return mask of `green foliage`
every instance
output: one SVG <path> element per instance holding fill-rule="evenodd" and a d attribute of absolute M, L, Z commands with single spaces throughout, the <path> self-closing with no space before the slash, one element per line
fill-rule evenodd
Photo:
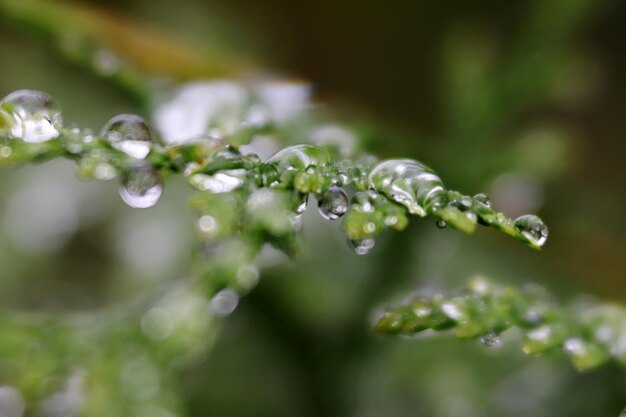
<path fill-rule="evenodd" d="M 84 313 L 7 313 L 0 317 L 0 327 L 7 336 L 0 346 L 0 356 L 12 359 L 1 364 L 0 374 L 21 389 L 28 403 L 71 392 L 74 381 L 84 385 L 89 401 L 81 410 L 86 415 L 168 415 L 165 410 L 183 413 L 176 372 L 204 354 L 215 338 L 220 317 L 230 314 L 259 281 L 259 253 L 268 244 L 294 257 L 306 250 L 301 239 L 302 215 L 311 196 L 318 201 L 321 216 L 332 221 L 343 217 L 343 232 L 358 255 L 368 254 L 381 232 L 407 229 L 410 217 L 431 217 L 439 228 L 451 227 L 470 235 L 481 225 L 492 227 L 538 250 L 544 245 L 549 232 L 539 217 L 527 214 L 514 220 L 493 209 L 486 194 L 468 195 L 446 188 L 440 176 L 423 163 L 408 159 L 379 160 L 362 152 L 367 140 L 358 128 L 342 126 L 314 110 L 307 98 L 287 105 L 299 110 L 287 117 L 275 113 L 262 85 L 210 84 L 216 107 L 199 134 L 172 139 L 164 130 L 185 130 L 194 120 L 179 120 L 163 125 L 158 113 L 166 107 L 201 118 L 192 99 L 188 103 L 180 97 L 209 85 L 188 84 L 176 89 L 152 89 L 147 76 L 110 51 L 125 46 L 107 43 L 113 19 L 42 0 L 0 1 L 1 12 L 53 36 L 53 43 L 67 56 L 122 88 L 151 115 L 156 130 L 136 115 L 116 115 L 98 134 L 89 129 L 62 126 L 60 110 L 46 94 L 31 91 L 11 94 L 0 103 L 0 166 L 12 167 L 59 158 L 74 160 L 79 177 L 86 180 L 118 180 L 122 198 L 130 207 L 147 208 L 156 204 L 169 177 L 180 174 L 197 192 L 190 201 L 195 233 L 193 278 L 148 292 L 130 305 L 117 305 Z M 450 109 L 443 134 L 451 151 L 425 157 L 441 167 L 458 164 L 461 175 L 475 176 L 465 183 L 476 184 L 507 166 L 530 166 L 546 178 L 560 170 L 543 142 L 533 142 L 525 152 L 502 152 L 492 144 L 501 140 L 506 127 L 535 100 L 549 96 L 552 71 L 570 60 L 561 45 L 590 7 L 588 1 L 572 2 L 546 1 L 531 12 L 535 22 L 504 65 L 495 65 L 480 47 L 480 39 L 452 39 L 449 55 L 450 96 L 443 100 Z M 387 310 L 375 326 L 379 332 L 406 336 L 433 331 L 453 333 L 459 339 L 477 339 L 487 346 L 497 345 L 500 333 L 516 327 L 524 334 L 523 351 L 532 356 L 563 347 L 578 370 L 592 369 L 612 359 L 625 365 L 626 314 L 620 306 L 586 303 L 560 307 L 538 287 L 519 290 L 497 287 L 482 279 L 472 280 L 465 292 L 450 296 L 418 297 L 406 305 Z M 134 59 L 149 64 L 148 72 L 167 73 L 178 78 L 235 74 L 242 63 L 209 54 L 198 61 L 193 54 L 176 55 L 181 48 L 158 36 Z M 258 157 L 250 148 L 258 138 L 269 140 L 279 152 Z M 130 24 L 118 35 L 132 43 L 143 38 Z M 554 37 L 541 36 L 557 14 L 563 18 Z M 294 87 L 300 95 L 307 86 L 288 83 L 273 88 L 272 95 Z M 49 381 L 50 373 L 66 379 Z M 156 398 L 154 382 L 162 388 Z M 561 154 L 557 137 L 555 154 Z M 170 53 L 152 54 L 156 49 Z M 527 54 L 529 48 L 540 52 Z"/>
<path fill-rule="evenodd" d="M 602 304 L 595 302 L 577 302 L 568 307 L 558 306 L 541 287 L 532 286 L 519 290 L 514 288 L 496 286 L 480 276 L 471 280 L 464 292 L 453 295 L 417 296 L 406 304 L 388 309 L 376 323 L 376 330 L 385 334 L 413 335 L 426 331 L 448 332 L 460 339 L 478 339 L 487 346 L 494 346 L 499 343 L 499 334 L 516 327 L 523 333 L 523 352 L 529 355 L 537 355 L 560 347 L 569 355 L 575 367 L 580 370 L 587 370 L 600 366 L 612 358 L 626 367 L 626 310 L 618 305 Z"/>
<path fill-rule="evenodd" d="M 162 192 L 164 176 L 183 173 L 189 184 L 203 194 L 194 201 L 193 208 L 199 222 L 199 237 L 209 241 L 235 237 L 248 247 L 251 254 L 257 253 L 264 244 L 270 243 L 290 255 L 298 254 L 299 217 L 306 207 L 309 194 L 313 194 L 328 211 L 338 210 L 335 219 L 345 215 L 344 231 L 359 253 L 364 254 L 373 246 L 373 238 L 387 229 L 404 230 L 410 215 L 434 217 L 440 227 L 451 226 L 467 234 L 473 233 L 478 223 L 496 228 L 538 250 L 545 242 L 549 232 L 538 216 L 525 215 L 514 221 L 493 210 L 488 197 L 483 194 L 472 197 L 445 188 L 441 179 L 423 163 L 406 159 L 393 159 L 379 162 L 373 157 L 358 156 L 356 161 L 333 157 L 333 146 L 295 145 L 284 148 L 265 161 L 252 153 L 242 153 L 232 142 L 242 144 L 241 136 L 249 138 L 260 132 L 270 133 L 281 139 L 285 128 L 277 121 L 266 120 L 256 126 L 244 119 L 237 122 L 242 126 L 228 135 L 230 141 L 208 136 L 162 145 L 154 138 L 148 125 L 139 116 L 127 115 L 115 116 L 96 136 L 89 130 L 61 127 L 61 114 L 51 98 L 40 92 L 22 90 L 7 96 L 0 104 L 5 124 L 0 165 L 13 165 L 64 157 L 76 161 L 80 178 L 107 180 L 120 178 L 120 196 L 133 208 L 147 208 L 156 204 Z M 221 279 L 215 289 L 232 286 L 233 279 Z M 333 190 L 347 201 L 329 201 L 329 193 Z M 350 205 L 342 186 L 352 195 Z"/>

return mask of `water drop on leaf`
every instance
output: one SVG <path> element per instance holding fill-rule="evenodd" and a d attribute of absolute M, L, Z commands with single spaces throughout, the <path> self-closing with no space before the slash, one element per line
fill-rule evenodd
<path fill-rule="evenodd" d="M 128 171 L 124 174 L 119 192 L 122 199 L 126 204 L 133 208 L 148 208 L 154 206 L 158 201 L 162 194 L 163 188 L 160 176 L 157 170 L 151 165 L 147 163 L 141 163 L 130 167 Z"/>
<path fill-rule="evenodd" d="M 117 149 L 136 159 L 144 159 L 149 154 L 153 140 L 151 131 L 144 119 L 138 116 L 129 114 L 121 114 L 112 118 L 103 128 L 100 135 L 105 138 Z"/>
<path fill-rule="evenodd" d="M 444 191 L 442 180 L 429 168 L 420 162 L 407 159 L 393 159 L 384 161 L 374 167 L 368 177 L 369 187 L 386 195 L 390 198 L 406 207 L 410 213 L 422 216 L 426 215 L 425 207 L 436 197 Z"/>
<path fill-rule="evenodd" d="M 436 226 L 440 229 L 445 229 L 447 227 L 447 223 L 443 220 L 440 219 L 436 221 Z"/>
<path fill-rule="evenodd" d="M 322 216 L 323 217 L 328 220 L 335 220 L 341 217 L 348 211 L 349 205 L 348 197 L 344 190 L 338 187 L 330 187 L 320 198 L 318 205 L 319 211 Z"/>
<path fill-rule="evenodd" d="M 61 111 L 57 103 L 49 96 L 43 92 L 32 90 L 19 90 L 10 94 L 0 101 L 0 123 L 8 130 L 8 134 L 11 138 L 18 139 L 31 143 L 41 143 L 58 137 L 63 123 Z"/>
<path fill-rule="evenodd" d="M 474 201 L 479 203 L 482 204 L 487 207 L 491 207 L 491 199 L 486 194 L 480 193 L 481 194 L 477 194 L 473 197 Z"/>
<path fill-rule="evenodd" d="M 548 229 L 547 227 L 540 218 L 534 215 L 524 215 L 514 220 L 514 225 L 519 232 L 533 245 L 539 247 L 543 246 L 547 240 L 548 236 Z"/>
<path fill-rule="evenodd" d="M 276 164 L 279 171 L 294 169 L 303 170 L 312 166 L 323 166 L 329 163 L 331 158 L 328 152 L 323 148 L 312 145 L 296 145 L 282 149 L 276 153 L 267 160 L 267 164 Z"/>

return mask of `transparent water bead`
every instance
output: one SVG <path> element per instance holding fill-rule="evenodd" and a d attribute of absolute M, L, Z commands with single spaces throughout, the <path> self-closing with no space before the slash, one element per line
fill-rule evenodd
<path fill-rule="evenodd" d="M 212 310 L 217 316 L 224 317 L 229 315 L 233 313 L 237 307 L 239 302 L 239 297 L 237 293 L 230 289 L 224 289 L 216 294 L 211 300 L 210 305 Z"/>
<path fill-rule="evenodd" d="M 202 174 L 202 173 L 188 175 L 188 181 L 191 186 L 201 191 L 208 191 L 215 194 L 218 194 L 230 192 L 240 187 L 244 184 L 244 179 L 246 174 L 246 170 L 226 170 L 228 171 L 219 172 L 213 175 Z"/>
<path fill-rule="evenodd" d="M 130 114 L 121 114 L 110 119 L 99 134 L 106 139 L 117 149 L 136 159 L 145 159 L 150 151 L 153 140 L 151 131 L 144 119 L 139 116 Z"/>
<path fill-rule="evenodd" d="M 292 169 L 304 170 L 305 169 L 312 166 L 323 166 L 327 164 L 331 161 L 331 157 L 325 149 L 317 146 L 304 144 L 306 145 L 296 145 L 285 148 L 271 156 L 266 162 L 269 164 L 276 164 L 279 170 L 282 171 Z"/>
<path fill-rule="evenodd" d="M 393 159 L 381 162 L 373 168 L 368 177 L 369 187 L 386 195 L 397 202 L 407 207 L 410 213 L 422 216 L 426 215 L 425 206 L 445 191 L 442 181 L 430 168 L 419 162 L 407 159 Z"/>
<path fill-rule="evenodd" d="M 321 216 L 328 220 L 335 220 L 341 217 L 348 211 L 349 205 L 349 200 L 345 191 L 338 187 L 330 187 L 327 192 L 322 195 L 319 200 L 318 206 Z"/>
<path fill-rule="evenodd" d="M 11 138 L 18 139 L 31 143 L 41 143 L 58 137 L 63 124 L 61 110 L 57 103 L 49 96 L 42 92 L 34 90 L 19 90 L 10 94 L 0 101 L 0 122 L 8 130 L 8 134 Z"/>
<path fill-rule="evenodd" d="M 480 193 L 478 194 L 476 194 L 473 198 L 475 202 L 482 204 L 487 207 L 491 207 L 491 199 L 486 194 Z"/>
<path fill-rule="evenodd" d="M 147 163 L 140 163 L 133 166 L 124 174 L 120 188 L 119 193 L 123 201 L 132 208 L 148 208 L 153 206 L 157 203 L 161 196 L 163 191 L 162 181 L 158 172 L 153 166 Z"/>
<path fill-rule="evenodd" d="M 364 239 L 358 239 L 349 241 L 354 251 L 358 255 L 365 255 L 369 253 L 373 249 L 375 245 L 375 238 L 366 238 Z"/>
<path fill-rule="evenodd" d="M 501 340 L 499 335 L 496 332 L 492 331 L 487 331 L 480 339 L 480 343 L 488 347 L 497 347 L 500 343 Z"/>
<path fill-rule="evenodd" d="M 524 215 L 514 220 L 514 225 L 519 232 L 533 245 L 539 247 L 543 246 L 547 240 L 549 232 L 547 227 L 540 218 L 534 215 Z"/>
<path fill-rule="evenodd" d="M 296 198 L 296 206 L 295 208 L 296 218 L 300 218 L 305 212 L 307 208 L 308 205 L 309 195 L 308 193 L 303 194 L 297 193 Z"/>

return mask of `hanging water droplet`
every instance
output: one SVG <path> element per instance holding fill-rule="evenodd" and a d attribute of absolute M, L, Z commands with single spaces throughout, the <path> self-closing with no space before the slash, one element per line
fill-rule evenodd
<path fill-rule="evenodd" d="M 322 195 L 318 203 L 319 212 L 326 220 L 335 220 L 341 217 L 348 211 L 349 205 L 348 197 L 344 190 L 338 187 L 330 187 L 327 192 Z"/>
<path fill-rule="evenodd" d="M 229 289 L 224 289 L 217 293 L 211 300 L 210 305 L 213 312 L 218 316 L 224 317 L 232 314 L 237 307 L 239 302 L 239 296 L 233 290 Z"/>
<path fill-rule="evenodd" d="M 299 202 L 295 209 L 296 214 L 296 218 L 298 218 L 303 215 L 304 211 L 305 212 L 308 205 L 309 193 L 304 193 L 306 194 L 301 194 L 299 198 Z"/>
<path fill-rule="evenodd" d="M 480 339 L 480 343 L 488 347 L 495 347 L 499 345 L 501 340 L 500 341 L 500 337 L 496 332 L 492 331 L 487 331 Z"/>
<path fill-rule="evenodd" d="M 151 131 L 144 119 L 139 116 L 130 114 L 121 114 L 112 118 L 103 128 L 100 135 L 105 138 L 111 143 L 113 147 L 136 159 L 144 159 L 149 154 L 153 140 Z"/>
<path fill-rule="evenodd" d="M 547 227 L 540 218 L 534 215 L 524 215 L 514 220 L 514 225 L 520 233 L 534 245 L 540 247 L 544 245 L 547 240 L 549 232 Z"/>
<path fill-rule="evenodd" d="M 34 90 L 19 90 L 10 94 L 0 101 L 0 123 L 7 129 L 7 133 L 11 138 L 18 139 L 31 143 L 41 143 L 58 137 L 63 123 L 61 110 L 57 103 L 49 96 L 42 92 Z"/>
<path fill-rule="evenodd" d="M 158 201 L 162 194 L 163 188 L 159 173 L 153 166 L 147 163 L 141 163 L 133 166 L 124 174 L 119 192 L 122 200 L 132 208 L 148 208 L 154 206 Z"/>
<path fill-rule="evenodd" d="M 425 207 L 444 191 L 442 180 L 429 168 L 420 162 L 407 159 L 394 159 L 384 161 L 375 166 L 368 176 L 369 187 L 382 193 L 408 208 L 409 212 L 422 216 L 426 215 Z"/>
<path fill-rule="evenodd" d="M 443 220 L 439 219 L 436 222 L 436 226 L 440 229 L 445 229 L 447 227 L 447 223 Z"/>
<path fill-rule="evenodd" d="M 488 207 L 491 207 L 491 199 L 487 195 L 483 193 L 478 193 L 480 194 L 477 194 L 473 197 L 474 201 L 482 204 Z"/>
<path fill-rule="evenodd" d="M 364 239 L 351 240 L 349 241 L 354 251 L 358 255 L 365 255 L 369 253 L 373 249 L 375 245 L 375 238 L 368 238 Z"/>

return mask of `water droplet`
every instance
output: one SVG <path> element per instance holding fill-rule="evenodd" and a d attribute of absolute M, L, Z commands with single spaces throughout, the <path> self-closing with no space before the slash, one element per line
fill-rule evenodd
<path fill-rule="evenodd" d="M 203 215 L 198 219 L 197 224 L 199 230 L 203 233 L 208 235 L 212 235 L 216 232 L 218 225 L 217 221 L 213 216 L 207 215 Z"/>
<path fill-rule="evenodd" d="M 276 153 L 267 160 L 267 164 L 276 164 L 281 172 L 282 171 L 292 169 L 304 170 L 309 167 L 314 166 L 323 166 L 329 163 L 331 159 L 330 156 L 326 150 L 318 146 L 310 145 L 296 145 L 285 148 Z"/>
<path fill-rule="evenodd" d="M 229 170 L 210 175 L 200 173 L 196 174 L 192 174 L 188 176 L 188 180 L 189 184 L 201 191 L 208 191 L 215 194 L 218 194 L 230 192 L 238 188 L 243 185 L 244 181 L 241 177 L 246 175 L 244 170 Z"/>
<path fill-rule="evenodd" d="M 373 249 L 375 245 L 375 238 L 367 238 L 365 239 L 350 240 L 350 244 L 357 255 L 365 255 L 369 253 Z"/>
<path fill-rule="evenodd" d="M 348 197 L 344 190 L 338 187 L 330 187 L 327 192 L 322 195 L 318 203 L 319 212 L 326 220 L 335 220 L 341 217 L 348 211 L 349 205 Z"/>
<path fill-rule="evenodd" d="M 609 355 L 605 349 L 594 343 L 590 343 L 580 338 L 572 338 L 565 341 L 563 348 L 570 356 L 575 367 L 580 370 L 587 370 L 599 366 L 609 360 Z"/>
<path fill-rule="evenodd" d="M 477 194 L 473 197 L 474 201 L 482 204 L 488 207 L 491 207 L 491 200 L 487 195 L 483 193 L 478 193 L 480 194 Z"/>
<path fill-rule="evenodd" d="M 93 56 L 92 63 L 96 70 L 99 75 L 106 76 L 111 76 L 115 74 L 118 70 L 120 66 L 120 63 L 116 56 L 111 52 L 105 49 L 101 49 L 96 52 Z"/>
<path fill-rule="evenodd" d="M 471 209 L 472 205 L 472 201 L 471 197 L 467 196 L 461 196 L 458 198 L 454 198 L 450 200 L 449 205 L 455 207 L 460 210 L 463 211 L 467 211 Z"/>
<path fill-rule="evenodd" d="M 171 314 L 164 308 L 156 306 L 151 308 L 145 313 L 141 319 L 140 324 L 143 331 L 148 337 L 154 340 L 162 340 L 168 337 L 172 332 L 174 325 Z"/>
<path fill-rule="evenodd" d="M 41 143 L 58 137 L 63 123 L 61 111 L 57 103 L 49 96 L 43 92 L 32 90 L 19 90 L 10 94 L 0 101 L 0 122 L 3 122 L 8 130 L 8 134 L 11 138 L 20 139 L 26 142 L 33 143 Z"/>
<path fill-rule="evenodd" d="M 217 293 L 211 300 L 210 305 L 213 312 L 218 316 L 224 317 L 232 314 L 237 307 L 239 302 L 239 296 L 233 290 L 229 289 L 224 289 Z"/>
<path fill-rule="evenodd" d="M 369 175 L 368 179 L 369 187 L 382 193 L 397 202 L 407 207 L 410 213 L 422 216 L 426 215 L 425 207 L 444 191 L 442 180 L 429 168 L 420 162 L 407 159 L 393 159 L 384 161 L 375 166 Z"/>
<path fill-rule="evenodd" d="M 236 276 L 237 282 L 239 286 L 246 290 L 250 290 L 257 285 L 260 276 L 258 268 L 254 265 L 248 264 L 250 265 L 244 265 L 238 268 Z"/>
<path fill-rule="evenodd" d="M 151 131 L 144 119 L 139 116 L 130 114 L 121 114 L 112 118 L 103 128 L 100 135 L 105 138 L 111 143 L 113 147 L 136 159 L 144 159 L 149 154 L 153 140 Z"/>
<path fill-rule="evenodd" d="M 297 199 L 298 203 L 295 209 L 296 215 L 298 217 L 299 217 L 305 212 L 308 205 L 309 196 L 308 192 L 303 194 L 297 193 L 298 195 Z"/>
<path fill-rule="evenodd" d="M 12 154 L 13 153 L 12 149 L 8 146 L 2 146 L 4 147 L 0 147 L 0 157 L 5 158 L 9 158 Z"/>
<path fill-rule="evenodd" d="M 499 345 L 501 340 L 500 341 L 500 337 L 496 332 L 492 331 L 487 331 L 480 339 L 480 343 L 488 347 L 495 347 Z"/>
<path fill-rule="evenodd" d="M 445 229 L 447 227 L 447 223 L 443 220 L 440 219 L 435 222 L 436 226 L 440 229 Z"/>
<path fill-rule="evenodd" d="M 113 179 L 117 176 L 117 172 L 114 167 L 110 164 L 105 162 L 99 162 L 94 171 L 94 174 L 97 179 L 105 181 Z"/>
<path fill-rule="evenodd" d="M 163 188 L 159 173 L 153 166 L 147 163 L 141 163 L 133 166 L 125 173 L 122 179 L 122 184 L 119 190 L 119 194 L 124 202 L 133 208 L 148 208 L 154 206 L 158 201 L 162 194 Z"/>
<path fill-rule="evenodd" d="M 520 233 L 534 245 L 540 247 L 544 245 L 548 237 L 548 229 L 547 227 L 540 218 L 534 215 L 524 215 L 514 220 L 514 225 Z"/>

